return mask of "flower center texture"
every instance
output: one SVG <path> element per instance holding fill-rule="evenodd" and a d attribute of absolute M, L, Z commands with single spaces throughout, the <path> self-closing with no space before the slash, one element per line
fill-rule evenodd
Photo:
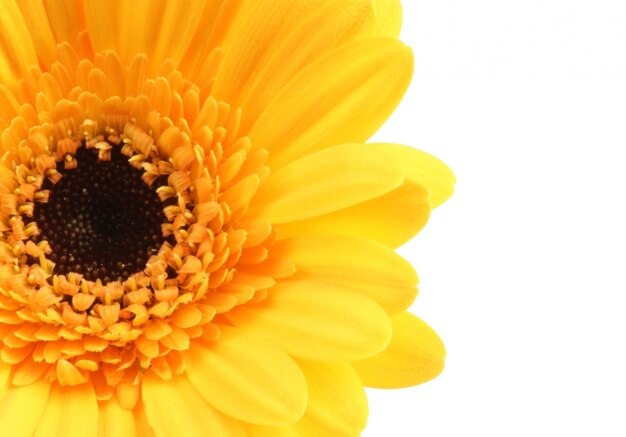
<path fill-rule="evenodd" d="M 35 205 L 34 219 L 40 230 L 39 241 L 48 241 L 52 249 L 49 257 L 55 264 L 55 273 L 66 275 L 73 272 L 82 274 L 85 279 L 92 281 L 99 279 L 106 284 L 114 279 L 121 281 L 133 274 L 143 270 L 149 257 L 157 254 L 164 240 L 160 226 L 166 221 L 163 211 L 163 205 L 156 192 L 141 179 L 141 172 L 129 165 L 128 158 L 120 153 L 120 147 L 112 147 L 110 161 L 99 160 L 97 151 L 80 147 L 72 160 L 63 160 L 56 166 L 63 178 L 55 184 L 48 180 L 44 181 L 43 188 L 50 190 L 48 202 Z M 68 169 L 62 168 L 65 162 L 73 163 Z"/>
<path fill-rule="evenodd" d="M 225 314 L 236 306 L 263 301 L 276 278 L 290 276 L 294 271 L 293 264 L 268 257 L 276 233 L 269 224 L 243 218 L 262 180 L 268 176 L 265 149 L 253 149 L 249 139 L 239 135 L 241 112 L 210 96 L 209 90 L 187 80 L 167 60 L 157 71 L 149 72 L 147 55 L 138 54 L 124 67 L 115 51 L 107 51 L 82 59 L 69 44 L 58 46 L 59 59 L 47 73 L 35 68 L 20 83 L 23 102 L 3 135 L 0 162 L 0 320 L 3 331 L 2 361 L 13 365 L 12 384 L 21 387 L 41 378 L 67 387 L 91 382 L 100 401 L 116 396 L 129 409 L 136 403 L 143 373 L 149 369 L 165 380 L 184 371 L 183 353 L 196 341 L 210 344 L 220 337 L 219 324 L 228 323 Z"/>

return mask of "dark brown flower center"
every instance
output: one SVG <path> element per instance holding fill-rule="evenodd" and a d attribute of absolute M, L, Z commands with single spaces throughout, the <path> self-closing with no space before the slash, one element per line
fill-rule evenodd
<path fill-rule="evenodd" d="M 100 279 L 105 282 L 126 279 L 129 275 L 143 270 L 150 256 L 156 254 L 164 241 L 160 225 L 166 221 L 163 211 L 163 205 L 155 191 L 141 179 L 142 172 L 132 167 L 128 162 L 128 158 L 121 154 L 118 147 L 113 148 L 110 161 L 99 161 L 96 150 L 80 147 L 75 156 L 79 167 L 65 170 L 60 162 L 56 169 L 64 175 L 56 185 L 46 180 L 42 188 L 50 190 L 49 202 L 36 205 L 34 217 L 41 232 L 37 240 L 47 240 L 53 250 L 49 257 L 55 263 L 54 274 L 80 273 L 88 280 Z"/>

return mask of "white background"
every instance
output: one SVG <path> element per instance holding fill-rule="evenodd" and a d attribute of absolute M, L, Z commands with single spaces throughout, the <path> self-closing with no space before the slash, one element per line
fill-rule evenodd
<path fill-rule="evenodd" d="M 448 349 L 446 370 L 437 380 L 414 388 L 392 391 L 370 390 L 370 422 L 364 436 L 422 437 L 493 436 L 626 436 L 626 1 L 494 0 L 406 0 L 402 39 L 414 49 L 416 69 L 412 86 L 400 107 L 374 140 L 410 144 L 441 157 L 457 173 L 456 195 L 432 214 L 430 222 L 415 240 L 400 250 L 415 265 L 421 278 L 420 295 L 412 309 L 440 333 Z"/>

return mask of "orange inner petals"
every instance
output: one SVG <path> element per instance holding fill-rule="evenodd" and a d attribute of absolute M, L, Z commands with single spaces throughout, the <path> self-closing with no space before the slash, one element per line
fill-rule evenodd
<path fill-rule="evenodd" d="M 238 305 L 263 299 L 265 289 L 274 285 L 273 277 L 257 275 L 258 266 L 264 262 L 276 235 L 268 224 L 244 224 L 240 221 L 260 183 L 268 174 L 263 152 L 248 156 L 252 144 L 238 133 L 241 112 L 208 96 L 211 89 L 188 81 L 166 61 L 155 76 L 148 76 L 146 55 L 136 55 L 129 66 L 123 66 L 118 55 L 112 50 L 97 54 L 91 59 L 81 59 L 67 43 L 58 46 L 58 61 L 46 72 L 34 67 L 19 83 L 16 95 L 2 88 L 3 97 L 13 102 L 11 118 L 0 117 L 2 157 L 0 163 L 0 330 L 2 362 L 14 365 L 13 384 L 26 385 L 41 378 L 64 385 L 78 385 L 90 380 L 100 401 L 117 395 L 120 405 L 132 409 L 138 398 L 137 386 L 145 369 L 152 368 L 159 377 L 169 378 L 185 369 L 181 354 L 195 337 L 209 342 L 219 338 L 219 330 L 213 323 L 216 317 Z M 143 181 L 154 189 L 163 205 L 162 235 L 166 239 L 141 270 L 121 280 L 89 280 L 78 272 L 62 274 L 55 270 L 50 242 L 39 237 L 41 229 L 34 217 L 36 208 L 50 200 L 50 191 L 43 186 L 58 183 L 64 175 L 57 168 L 69 171 L 82 165 L 75 155 L 81 147 L 95 150 L 100 161 L 110 160 L 113 145 L 118 143 L 130 166 L 140 170 Z M 274 269 L 280 277 L 293 273 L 292 266 L 282 265 Z"/>

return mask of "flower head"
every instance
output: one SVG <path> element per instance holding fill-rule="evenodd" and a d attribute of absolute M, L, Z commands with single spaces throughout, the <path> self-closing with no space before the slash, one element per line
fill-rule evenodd
<path fill-rule="evenodd" d="M 39 2 L 5 2 L 0 13 L 0 348 L 0 427 L 17 435 L 148 436 L 196 435 L 200 436 L 355 435 L 364 428 L 368 409 L 362 386 L 401 387 L 426 381 L 441 371 L 444 351 L 436 333 L 406 310 L 417 295 L 417 277 L 412 267 L 392 250 L 420 231 L 432 209 L 451 195 L 454 177 L 440 161 L 422 152 L 394 144 L 363 144 L 397 105 L 411 78 L 412 52 L 397 40 L 400 7 L 394 0 L 276 1 L 117 1 L 59 0 Z"/>

